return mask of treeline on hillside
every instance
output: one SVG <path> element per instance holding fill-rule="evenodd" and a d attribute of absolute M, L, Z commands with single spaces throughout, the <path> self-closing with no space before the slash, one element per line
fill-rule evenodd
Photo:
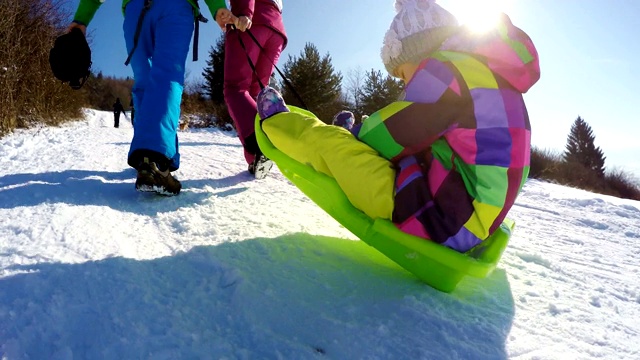
<path fill-rule="evenodd" d="M 92 74 L 83 88 L 77 92 L 55 79 L 51 72 L 48 61 L 49 51 L 56 37 L 64 32 L 71 16 L 63 6 L 66 0 L 1 0 L 0 5 L 0 98 L 0 136 L 19 127 L 28 127 L 37 123 L 52 125 L 80 117 L 82 107 L 111 111 L 118 96 L 128 111 L 133 79 L 104 76 L 100 73 Z M 356 116 L 356 122 L 360 122 L 363 115 L 368 115 L 396 100 L 404 89 L 401 82 L 375 69 L 364 71 L 360 69 L 350 70 L 345 77 L 333 67 L 330 54 L 321 55 L 315 45 L 307 43 L 297 56 L 289 56 L 281 68 L 292 87 L 287 86 L 281 78 L 270 83 L 281 91 L 287 104 L 305 107 L 327 123 L 331 122 L 334 115 L 341 110 L 351 110 Z M 589 125 L 578 116 L 568 136 L 565 153 L 560 154 L 536 148 L 532 149 L 530 177 L 543 179 L 602 193 L 631 199 L 640 200 L 640 187 L 633 176 L 619 169 L 605 170 L 605 158 L 602 150 L 594 145 L 594 135 Z M 232 123 L 224 101 L 223 91 L 224 67 L 224 36 L 221 36 L 211 50 L 201 79 L 186 83 L 182 101 L 183 121 L 192 122 L 191 126 L 212 126 L 229 127 Z"/>
<path fill-rule="evenodd" d="M 306 106 L 311 111 L 326 123 L 330 123 L 334 114 L 343 109 L 350 110 L 356 115 L 356 121 L 361 121 L 362 115 L 368 115 L 396 100 L 404 89 L 402 83 L 389 76 L 373 69 L 367 72 L 358 69 L 350 71 L 345 79 L 341 73 L 334 71 L 329 53 L 322 56 L 313 44 L 307 43 L 298 56 L 290 56 L 284 64 L 282 71 Z M 564 153 L 558 154 L 551 151 L 532 147 L 530 177 L 542 179 L 601 193 L 631 199 L 640 200 L 640 186 L 637 179 L 631 174 L 619 169 L 605 170 L 605 158 L 601 149 L 594 145 L 595 137 L 590 126 L 579 116 L 571 128 Z M 207 66 L 203 72 L 204 82 L 201 90 L 202 96 L 211 99 L 215 113 L 222 123 L 230 123 L 231 121 L 225 106 L 222 86 L 224 66 L 224 37 L 221 37 L 210 51 Z M 281 79 L 277 86 L 282 93 L 287 104 L 301 106 L 299 99 L 290 88 Z"/>
<path fill-rule="evenodd" d="M 275 73 L 271 84 L 282 92 L 286 104 L 303 107 L 314 113 L 324 122 L 330 123 L 334 115 L 342 110 L 352 111 L 356 117 L 356 123 L 360 122 L 363 115 L 370 114 L 398 99 L 403 89 L 402 83 L 378 70 L 372 69 L 368 71 L 357 69 L 349 71 L 346 78 L 334 68 L 330 54 L 321 55 L 315 44 L 307 43 L 297 56 L 291 56 L 279 67 L 292 87 L 287 86 L 279 74 Z M 210 51 L 206 67 L 202 73 L 204 80 L 201 89 L 194 89 L 203 97 L 211 100 L 214 113 L 221 123 L 232 123 L 225 105 L 223 92 L 224 54 L 224 36 L 221 36 Z"/>
<path fill-rule="evenodd" d="M 93 72 L 81 90 L 75 91 L 65 84 L 60 83 L 52 74 L 48 62 L 48 55 L 56 37 L 64 32 L 71 16 L 63 0 L 2 0 L 0 4 L 0 69 L 0 135 L 21 127 L 28 127 L 36 123 L 56 125 L 64 121 L 80 118 L 83 106 L 108 111 L 113 109 L 113 104 L 118 97 L 128 111 L 131 98 L 133 79 L 104 76 Z M 401 83 L 389 76 L 373 69 L 367 72 L 359 69 L 350 71 L 346 78 L 333 67 L 329 53 L 322 55 L 313 44 L 307 43 L 298 56 L 290 56 L 282 67 L 285 76 L 290 82 L 307 109 L 315 113 L 323 121 L 330 123 L 334 115 L 341 110 L 351 110 L 356 116 L 356 121 L 397 99 L 403 89 Z M 228 126 L 232 123 L 224 102 L 223 91 L 224 49 L 224 37 L 222 35 L 210 51 L 209 58 L 201 79 L 186 83 L 182 101 L 183 119 L 198 119 L 200 126 Z M 281 90 L 287 104 L 302 106 L 295 93 L 280 80 L 272 84 Z"/>
<path fill-rule="evenodd" d="M 85 107 L 109 111 L 113 109 L 114 101 L 119 97 L 125 108 L 129 110 L 133 80 L 129 78 L 120 78 L 104 76 L 100 73 L 93 73 L 81 89 L 77 91 L 71 89 L 67 84 L 63 84 L 53 76 L 49 63 L 49 52 L 57 36 L 63 34 L 67 27 L 71 14 L 66 0 L 1 0 L 0 8 L 0 136 L 19 128 L 26 128 L 36 124 L 57 125 L 63 122 L 81 118 L 82 114 L 81 109 Z M 200 92 L 192 89 L 201 89 L 201 86 L 187 86 L 184 97 L 183 108 L 186 112 L 202 112 L 196 110 L 211 108 L 210 102 L 203 98 Z M 91 43 L 90 35 L 87 40 Z"/>
<path fill-rule="evenodd" d="M 284 80 L 276 81 L 274 76 L 270 84 L 281 91 L 287 104 L 304 107 L 313 112 L 323 121 L 330 123 L 334 115 L 341 110 L 350 110 L 355 114 L 357 123 L 361 120 L 362 116 L 376 111 L 398 98 L 403 89 L 400 81 L 373 69 L 367 72 L 358 69 L 350 71 L 345 85 L 341 74 L 334 69 L 329 54 L 322 56 L 313 44 L 308 43 L 299 56 L 290 56 L 283 67 L 283 73 L 304 103 L 302 104 L 292 90 L 284 84 Z M 232 128 L 233 124 L 224 100 L 223 90 L 224 68 L 224 39 L 222 35 L 210 51 L 207 64 L 200 79 L 186 82 L 182 99 L 182 121 L 189 122 L 189 127 L 213 127 Z M 129 102 L 133 80 L 108 77 L 99 74 L 91 76 L 82 90 L 89 107 L 104 110 L 110 110 L 116 97 L 120 97 L 126 109 Z"/>
<path fill-rule="evenodd" d="M 108 111 L 113 111 L 113 105 L 117 98 L 120 98 L 121 102 L 125 108 L 125 110 L 129 110 L 129 105 L 131 101 L 131 92 L 133 85 L 133 79 L 129 78 L 121 78 L 105 76 L 101 73 L 95 74 L 92 73 L 83 87 L 77 93 L 85 99 L 87 106 L 93 109 Z"/>
<path fill-rule="evenodd" d="M 530 177 L 554 182 L 612 196 L 636 200 L 640 200 L 640 182 L 631 174 L 619 169 L 606 170 L 604 153 L 600 148 L 595 146 L 595 138 L 591 126 L 579 116 L 574 122 L 570 130 L 564 152 L 560 153 L 549 150 L 545 150 L 533 147 L 531 157 Z"/>
<path fill-rule="evenodd" d="M 60 84 L 52 75 L 48 61 L 49 51 L 56 37 L 61 34 L 67 25 L 68 17 L 62 9 L 62 1 L 30 0 L 1 0 L 0 5 L 0 65 L 0 136 L 18 127 L 26 127 L 35 123 L 54 125 L 67 119 L 80 116 L 80 110 L 85 99 L 73 95 L 73 91 L 69 86 Z"/>
<path fill-rule="evenodd" d="M 49 63 L 49 52 L 57 36 L 63 34 L 66 29 L 70 15 L 64 7 L 65 1 L 37 0 L 1 0 L 0 5 L 0 79 L 0 136 L 18 128 L 28 127 L 36 124 L 57 125 L 65 121 L 82 118 L 81 108 L 88 107 L 103 110 L 112 110 L 116 98 L 120 97 L 125 106 L 129 104 L 133 81 L 129 79 L 121 79 L 92 74 L 80 91 L 72 90 L 67 84 L 63 84 L 53 76 Z"/>

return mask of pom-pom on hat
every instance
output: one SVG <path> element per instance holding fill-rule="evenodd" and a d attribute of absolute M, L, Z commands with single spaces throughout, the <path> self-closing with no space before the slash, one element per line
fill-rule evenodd
<path fill-rule="evenodd" d="M 396 76 L 395 71 L 399 65 L 410 62 L 418 63 L 425 59 L 429 54 L 438 49 L 443 42 L 455 31 L 458 26 L 456 18 L 446 10 L 438 5 L 435 0 L 395 0 L 396 14 L 384 38 L 381 53 L 382 60 L 387 70 L 392 76 Z"/>
<path fill-rule="evenodd" d="M 345 110 L 346 111 L 341 111 L 337 114 L 334 116 L 332 124 L 338 126 L 340 126 L 348 130 L 349 130 L 353 127 L 355 122 L 355 118 L 353 113 Z"/>

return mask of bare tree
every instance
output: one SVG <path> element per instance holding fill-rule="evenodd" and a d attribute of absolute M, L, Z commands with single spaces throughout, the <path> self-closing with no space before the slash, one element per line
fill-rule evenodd
<path fill-rule="evenodd" d="M 70 16 L 64 9 L 65 0 L 1 0 L 0 5 L 0 65 L 0 134 L 8 132 L 17 127 L 26 127 L 35 122 L 54 124 L 80 115 L 80 109 L 85 100 L 81 93 L 74 93 L 68 86 L 60 84 L 53 76 L 49 67 L 48 56 L 56 36 L 60 35 L 67 25 L 66 21 Z"/>
<path fill-rule="evenodd" d="M 352 110 L 358 120 L 363 115 L 361 112 L 361 102 L 362 94 L 361 90 L 363 86 L 364 82 L 365 76 L 364 70 L 360 66 L 348 70 L 346 76 L 345 91 L 346 101 L 352 106 Z"/>

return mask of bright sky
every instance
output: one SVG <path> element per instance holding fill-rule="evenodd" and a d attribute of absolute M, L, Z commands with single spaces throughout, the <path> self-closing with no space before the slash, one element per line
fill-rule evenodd
<path fill-rule="evenodd" d="M 543 148 L 563 149 L 572 123 L 578 115 L 590 124 L 596 137 L 596 145 L 601 147 L 607 157 L 606 166 L 617 166 L 636 173 L 640 178 L 640 143 L 636 140 L 640 130 L 640 116 L 637 109 L 640 68 L 632 63 L 640 58 L 640 43 L 637 38 L 637 19 L 640 12 L 640 1 L 632 0 L 603 1 L 599 0 L 485 0 L 481 9 L 476 0 L 441 0 L 440 4 L 457 16 L 461 22 L 474 21 L 488 10 L 502 10 L 508 13 L 515 24 L 527 32 L 536 44 L 541 60 L 542 79 L 525 95 L 533 130 L 533 144 Z M 322 54 L 330 53 L 335 68 L 345 75 L 355 68 L 384 70 L 379 54 L 381 42 L 394 14 L 393 0 L 349 0 L 303 1 L 285 0 L 284 20 L 289 36 L 289 44 L 279 63 L 281 67 L 290 55 L 298 55 L 308 41 L 315 44 Z M 121 27 L 120 0 L 107 0 L 90 26 L 94 35 L 93 48 L 94 69 L 108 75 L 129 76 L 132 72 L 123 65 L 126 54 Z M 191 80 L 200 77 L 207 58 L 208 51 L 222 32 L 211 21 L 201 27 L 200 60 L 194 63 L 189 60 L 187 66 Z M 203 11 L 211 19 L 208 10 Z"/>
<path fill-rule="evenodd" d="M 135 172 L 125 161 L 133 129 L 125 118 L 115 130 L 112 113 L 88 110 L 86 120 L 48 128 L 19 130 L 0 139 L 0 359 L 392 359 L 637 359 L 640 352 L 640 283 L 640 202 L 599 195 L 530 179 L 508 216 L 516 221 L 515 231 L 496 270 L 487 279 L 465 278 L 450 295 L 425 285 L 370 246 L 358 240 L 300 192 L 275 167 L 267 178 L 258 182 L 248 174 L 236 134 L 215 129 L 198 129 L 180 133 L 183 166 L 176 172 L 184 186 L 180 196 L 169 198 L 134 191 Z"/>

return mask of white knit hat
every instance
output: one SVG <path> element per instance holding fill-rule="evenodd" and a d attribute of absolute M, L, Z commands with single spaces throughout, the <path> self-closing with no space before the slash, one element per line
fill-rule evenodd
<path fill-rule="evenodd" d="M 456 29 L 458 25 L 456 18 L 446 10 L 441 7 L 433 0 L 395 0 L 396 14 L 384 38 L 381 53 L 382 60 L 388 72 L 395 76 L 394 71 L 399 65 L 409 62 L 419 63 L 442 44 Z"/>

